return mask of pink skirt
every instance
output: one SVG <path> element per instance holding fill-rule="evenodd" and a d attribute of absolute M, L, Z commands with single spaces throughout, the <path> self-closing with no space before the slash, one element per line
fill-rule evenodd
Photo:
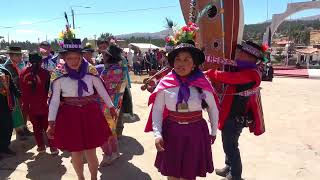
<path fill-rule="evenodd" d="M 93 102 L 86 105 L 82 107 L 73 106 L 64 104 L 59 107 L 59 110 L 57 115 L 54 138 L 56 147 L 62 150 L 73 152 L 81 151 L 91 149 L 102 146 L 105 141 L 112 135 L 111 131 L 99 106 L 97 103 Z"/>

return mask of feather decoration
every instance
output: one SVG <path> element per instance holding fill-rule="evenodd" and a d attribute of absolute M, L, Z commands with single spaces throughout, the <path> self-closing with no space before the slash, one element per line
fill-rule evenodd
<path fill-rule="evenodd" d="M 166 17 L 165 20 L 166 18 L 167 26 L 165 26 L 169 29 L 172 29 L 174 25 L 173 21 L 170 19 Z"/>

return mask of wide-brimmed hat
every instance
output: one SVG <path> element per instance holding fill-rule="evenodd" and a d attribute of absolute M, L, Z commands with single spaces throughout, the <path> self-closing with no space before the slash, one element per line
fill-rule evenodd
<path fill-rule="evenodd" d="M 47 41 L 43 41 L 38 45 L 40 46 L 51 47 L 50 43 Z"/>
<path fill-rule="evenodd" d="M 242 43 L 237 45 L 237 48 L 244 52 L 245 52 L 257 58 L 258 59 L 262 59 L 263 57 L 263 50 L 261 46 L 253 42 L 249 41 L 242 41 Z"/>
<path fill-rule="evenodd" d="M 22 54 L 22 52 L 21 47 L 15 46 L 11 46 L 7 49 L 6 53 L 9 54 Z"/>
<path fill-rule="evenodd" d="M 108 55 L 115 59 L 115 60 L 120 61 L 122 60 L 122 56 L 121 55 L 123 51 L 122 50 L 118 45 L 113 44 L 112 43 L 106 51 L 103 51 Z"/>
<path fill-rule="evenodd" d="M 82 50 L 82 53 L 90 52 L 93 53 L 94 51 L 94 49 L 93 49 L 91 44 L 89 43 L 88 42 Z"/>
<path fill-rule="evenodd" d="M 34 63 L 38 63 L 42 61 L 42 57 L 39 53 L 35 51 L 36 52 L 33 52 L 29 53 L 29 62 L 33 64 Z"/>
<path fill-rule="evenodd" d="M 191 53 L 195 65 L 198 66 L 205 62 L 205 56 L 202 50 L 199 49 L 195 47 L 195 43 L 191 40 L 184 43 L 181 43 L 174 48 L 168 55 L 168 61 L 171 66 L 173 66 L 175 57 L 177 56 L 179 52 L 184 51 L 190 52 L 190 55 Z"/>
<path fill-rule="evenodd" d="M 71 52 L 79 52 L 79 54 L 82 50 L 81 40 L 79 39 L 64 39 L 62 47 L 63 48 L 60 52 L 60 53 Z"/>

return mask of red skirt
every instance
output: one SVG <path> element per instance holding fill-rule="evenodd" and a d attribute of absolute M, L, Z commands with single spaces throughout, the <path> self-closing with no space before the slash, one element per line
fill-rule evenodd
<path fill-rule="evenodd" d="M 105 141 L 112 135 L 111 131 L 99 106 L 97 103 L 93 102 L 81 107 L 63 104 L 59 108 L 56 121 L 55 132 L 54 139 L 56 147 L 62 150 L 73 152 L 81 151 L 91 149 L 102 146 Z"/>

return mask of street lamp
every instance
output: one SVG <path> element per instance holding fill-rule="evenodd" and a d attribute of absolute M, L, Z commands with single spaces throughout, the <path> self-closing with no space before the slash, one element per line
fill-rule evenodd
<path fill-rule="evenodd" d="M 75 17 L 73 8 L 76 7 L 84 8 L 88 9 L 92 7 L 86 6 L 77 5 L 69 7 L 71 8 L 72 20 L 73 25 L 73 29 L 75 29 Z"/>

